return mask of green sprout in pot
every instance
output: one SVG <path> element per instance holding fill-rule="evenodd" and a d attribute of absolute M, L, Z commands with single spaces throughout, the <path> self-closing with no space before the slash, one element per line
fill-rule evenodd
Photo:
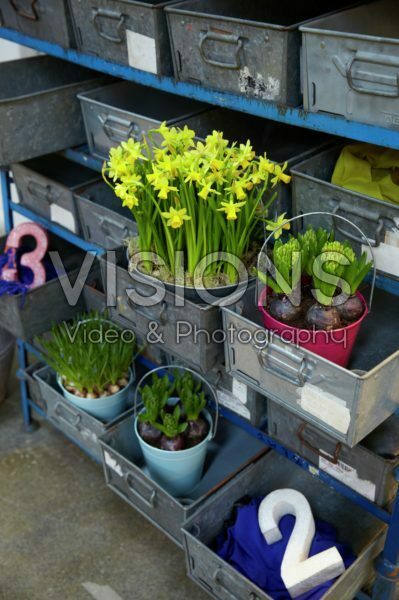
<path fill-rule="evenodd" d="M 182 393 L 180 397 L 188 425 L 186 433 L 186 437 L 189 445 L 192 446 L 202 442 L 207 435 L 209 430 L 209 425 L 205 419 L 201 418 L 201 413 L 207 404 L 204 392 L 196 393 L 186 389 Z"/>
<path fill-rule="evenodd" d="M 58 374 L 65 389 L 72 394 L 81 398 L 94 399 L 114 395 L 127 386 L 130 378 L 129 370 L 133 361 L 136 347 L 136 341 L 133 333 L 129 340 L 125 339 L 120 328 L 108 320 L 107 315 L 100 315 L 97 311 L 82 315 L 78 315 L 70 324 L 65 322 L 53 325 L 49 336 L 43 336 L 37 340 L 43 351 L 44 357 L 48 365 Z"/>
<path fill-rule="evenodd" d="M 350 288 L 350 295 L 344 302 L 336 305 L 337 310 L 343 320 L 350 322 L 354 322 L 360 318 L 364 312 L 364 307 L 363 303 L 356 293 L 360 285 L 372 268 L 372 261 L 369 262 L 366 252 L 363 252 L 360 259 L 355 258 L 345 269 L 343 277 L 349 286 Z"/>
<path fill-rule="evenodd" d="M 316 230 L 310 225 L 304 234 L 298 233 L 298 239 L 301 249 L 302 270 L 304 275 L 311 278 L 313 274 L 313 262 L 315 258 L 320 255 L 325 244 L 334 241 L 334 232 L 329 232 L 321 227 Z"/>
<path fill-rule="evenodd" d="M 141 393 L 142 401 L 145 407 L 144 412 L 139 413 L 139 418 L 138 430 L 140 435 L 144 441 L 153 446 L 158 446 L 161 439 L 162 433 L 156 426 L 159 416 L 166 405 L 173 391 L 174 386 L 166 375 L 162 378 L 158 378 L 154 373 L 151 386 L 148 385 L 143 388 Z"/>
<path fill-rule="evenodd" d="M 259 273 L 260 278 L 272 289 L 274 293 L 269 303 L 268 311 L 276 320 L 288 323 L 298 320 L 301 316 L 302 310 L 300 299 L 301 265 L 301 250 L 300 245 L 297 239 L 292 238 L 285 243 L 280 239 L 276 240 L 273 250 L 272 257 L 272 262 L 275 270 L 274 277 L 265 277 Z"/>
<path fill-rule="evenodd" d="M 168 451 L 177 451 L 185 449 L 185 439 L 182 434 L 186 431 L 189 423 L 180 421 L 181 413 L 180 405 L 176 405 L 172 413 L 165 411 L 166 410 L 161 411 L 161 416 L 162 422 L 154 425 L 163 434 L 160 441 L 160 449 Z"/>

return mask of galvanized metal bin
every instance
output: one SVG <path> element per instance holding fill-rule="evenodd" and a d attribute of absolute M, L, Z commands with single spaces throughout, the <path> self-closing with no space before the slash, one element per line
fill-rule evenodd
<path fill-rule="evenodd" d="M 187 81 L 224 91 L 243 94 L 257 98 L 295 106 L 301 102 L 300 76 L 300 40 L 299 25 L 305 21 L 323 14 L 322 4 L 314 0 L 302 3 L 294 3 L 286 0 L 279 3 L 261 0 L 246 2 L 242 0 L 190 0 L 166 7 L 172 48 L 175 77 L 180 80 Z M 344 0 L 328 2 L 330 10 L 341 9 L 351 3 Z"/>
<path fill-rule="evenodd" d="M 324 596 L 323 600 L 348 600 L 355 597 L 356 593 L 373 578 L 373 561 L 382 549 L 385 525 L 356 505 L 356 510 L 351 502 L 285 458 L 272 452 L 255 461 L 217 492 L 205 506 L 201 508 L 183 525 L 184 543 L 188 572 L 190 577 L 213 598 L 222 600 L 241 599 L 272 600 L 272 598 L 217 555 L 212 548 L 212 544 L 217 536 L 222 532 L 224 524 L 232 518 L 234 505 L 246 497 L 265 496 L 272 491 L 282 488 L 291 488 L 303 493 L 309 501 L 315 518 L 321 519 L 331 524 L 336 528 L 339 541 L 349 544 L 357 559 L 337 580 Z"/>
<path fill-rule="evenodd" d="M 106 423 L 80 409 L 68 401 L 61 392 L 56 380 L 56 374 L 50 367 L 37 365 L 33 373 L 34 379 L 37 383 L 41 398 L 41 402 L 45 407 L 46 418 L 59 430 L 94 458 L 96 461 L 101 462 L 101 451 L 98 438 L 105 433 L 107 429 L 131 412 L 131 408 L 115 419 Z"/>
<path fill-rule="evenodd" d="M 311 112 L 327 112 L 344 116 L 347 119 L 398 129 L 399 125 L 399 83 L 398 78 L 399 56 L 399 42 L 398 37 L 399 19 L 396 0 L 382 0 L 332 16 L 314 21 L 301 28 L 303 39 L 303 67 L 304 107 Z"/>
<path fill-rule="evenodd" d="M 47 405 L 45 401 L 42 397 L 38 382 L 34 376 L 36 372 L 40 369 L 44 368 L 45 364 L 40 362 L 36 362 L 31 365 L 21 373 L 18 373 L 18 376 L 26 381 L 28 392 L 28 396 L 31 401 L 45 413 L 46 413 L 47 409 Z"/>
<path fill-rule="evenodd" d="M 124 418 L 100 438 L 106 482 L 109 487 L 167 535 L 181 547 L 183 540 L 181 528 L 185 520 L 193 515 L 209 498 L 216 490 L 224 486 L 230 478 L 245 467 L 254 456 L 267 451 L 262 442 L 252 437 L 239 427 L 221 418 L 219 422 L 217 435 L 209 444 L 203 477 L 190 494 L 190 498 L 174 498 L 149 477 L 134 429 L 134 415 Z"/>
<path fill-rule="evenodd" d="M 64 292 L 63 286 L 69 286 L 84 284 L 80 280 L 80 269 L 84 261 L 85 253 L 57 236 L 50 236 L 49 251 L 58 251 L 65 271 L 60 277 L 56 277 L 39 287 L 30 290 L 25 294 L 11 295 L 4 295 L 0 297 L 0 325 L 12 333 L 15 337 L 27 340 L 49 329 L 53 322 L 69 319 L 85 307 L 82 295 L 74 306 L 70 305 Z M 6 240 L 4 236 L 0 241 L 0 254 L 3 252 Z"/>
<path fill-rule="evenodd" d="M 294 214 L 317 211 L 325 211 L 345 217 L 359 227 L 369 239 L 376 251 L 374 255 L 377 270 L 392 277 L 399 278 L 399 269 L 393 252 L 391 261 L 387 260 L 387 249 L 385 244 L 391 245 L 392 231 L 397 231 L 399 224 L 399 205 L 392 202 L 385 202 L 369 196 L 340 187 L 331 183 L 332 176 L 343 145 L 339 145 L 323 151 L 294 166 L 292 170 L 293 198 L 293 206 Z M 349 238 L 356 250 L 360 251 L 364 242 L 360 235 L 356 235 L 354 228 L 345 229 L 337 218 L 335 224 L 339 237 Z M 319 216 L 319 224 L 330 229 L 331 223 L 330 217 Z"/>
<path fill-rule="evenodd" d="M 219 306 L 223 303 L 223 299 L 212 305 L 198 304 L 185 299 L 183 307 L 181 298 L 177 300 L 174 293 L 166 288 L 162 301 L 155 297 L 153 306 L 143 305 L 142 297 L 148 303 L 147 297 L 154 297 L 154 286 L 129 273 L 127 266 L 126 248 L 122 247 L 115 252 L 100 257 L 101 273 L 104 287 L 111 305 L 115 308 L 111 311 L 114 320 L 142 335 L 150 345 L 157 344 L 165 351 L 184 360 L 195 368 L 206 372 L 218 365 L 223 360 L 223 344 L 222 317 Z M 136 293 L 136 303 L 132 297 L 132 292 Z"/>
<path fill-rule="evenodd" d="M 225 331 L 234 331 L 232 335 L 226 336 L 225 353 L 227 371 L 237 378 L 348 446 L 353 447 L 397 410 L 399 403 L 399 343 L 397 333 L 399 326 L 399 312 L 397 308 L 397 297 L 379 289 L 375 290 L 371 314 L 365 319 L 356 342 L 348 368 L 341 367 L 303 348 L 284 341 L 276 335 L 270 336 L 266 334 L 255 298 L 255 290 L 250 288 L 237 306 L 222 307 Z"/>
<path fill-rule="evenodd" d="M 78 49 L 83 52 L 96 55 L 104 59 L 161 75 L 170 75 L 172 71 L 171 55 L 164 7 L 171 2 L 161 0 L 69 0 L 74 22 Z"/>
<path fill-rule="evenodd" d="M 84 93 L 79 95 L 83 114 L 88 142 L 91 154 L 102 159 L 108 158 L 110 148 L 116 146 L 130 138 L 141 140 L 143 135 L 156 128 L 164 121 L 169 125 L 181 125 L 192 116 L 206 110 L 208 105 L 196 101 L 139 85 L 135 83 L 122 81 Z"/>
<path fill-rule="evenodd" d="M 87 282 L 88 283 L 84 286 L 83 293 L 85 304 L 86 311 L 88 312 L 93 310 L 101 313 L 105 310 L 106 306 L 106 301 L 104 292 L 102 286 L 102 282 L 100 276 Z"/>
<path fill-rule="evenodd" d="M 48 56 L 38 56 L 29 58 L 0 63 L 0 167 L 84 143 L 85 139 L 84 127 L 77 94 L 97 86 L 109 78 L 88 69 Z M 66 113 L 68 117 L 68 124 L 64 123 Z"/>
<path fill-rule="evenodd" d="M 126 238 L 137 236 L 137 226 L 129 209 L 122 206 L 122 201 L 116 197 L 112 189 L 103 181 L 99 181 L 86 187 L 76 194 L 75 198 L 80 216 L 83 233 L 85 239 L 108 250 L 114 249 L 122 245 Z"/>
<path fill-rule="evenodd" d="M 59 224 L 75 233 L 80 233 L 81 229 L 74 194 L 80 188 L 99 179 L 99 174 L 93 170 L 69 160 L 57 154 L 50 154 L 21 163 L 16 163 L 11 166 L 14 181 L 17 187 L 19 200 L 22 205 L 32 210 L 37 214 Z"/>
<path fill-rule="evenodd" d="M 268 433 L 284 445 L 313 463 L 318 468 L 330 474 L 370 500 L 382 506 L 386 506 L 394 496 L 399 486 L 394 477 L 393 471 L 399 464 L 399 416 L 393 415 L 374 431 L 372 435 L 367 437 L 358 445 L 353 448 L 349 448 L 310 425 L 275 402 L 268 402 Z"/>
<path fill-rule="evenodd" d="M 24 34 L 58 44 L 66 48 L 75 47 L 75 43 L 72 24 L 72 20 L 69 11 L 68 0 L 31 0 L 23 2 L 15 0 L 3 0 L 0 7 L 1 26 L 7 27 L 21 31 Z"/>

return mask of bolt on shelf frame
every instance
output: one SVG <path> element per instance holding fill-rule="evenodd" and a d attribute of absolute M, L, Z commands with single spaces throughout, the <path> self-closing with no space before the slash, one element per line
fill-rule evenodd
<path fill-rule="evenodd" d="M 367 142 L 399 150 L 399 131 L 357 122 L 351 122 L 333 115 L 308 113 L 301 108 L 291 108 L 227 93 L 218 92 L 195 85 L 176 81 L 172 78 L 158 76 L 126 66 L 117 64 L 45 41 L 30 37 L 13 30 L 0 27 L 0 37 L 50 55 L 123 79 L 168 92 L 238 111 L 299 127 L 312 129 L 354 140 Z M 296 464 L 378 518 L 388 526 L 384 549 L 375 564 L 377 576 L 372 595 L 373 600 L 397 600 L 399 596 L 399 490 L 393 502 L 390 513 L 313 465 L 231 411 L 222 408 L 221 413 L 228 419 L 235 423 Z M 62 227 L 38 216 L 33 212 L 12 201 L 10 184 L 12 180 L 7 170 L 1 170 L 0 181 L 6 232 L 13 228 L 13 212 L 18 213 L 40 223 L 50 231 L 86 251 L 96 253 L 103 250 L 86 242 Z M 33 431 L 32 409 L 45 418 L 43 411 L 29 398 L 27 385 L 22 376 L 28 365 L 28 353 L 38 354 L 37 350 L 29 343 L 17 340 L 18 352 L 22 409 L 25 431 Z M 88 149 L 83 148 L 64 150 L 64 156 L 81 164 L 101 171 L 101 162 L 90 156 Z M 376 284 L 394 294 L 399 296 L 399 286 L 387 278 L 380 276 Z M 367 596 L 362 592 L 357 595 L 358 600 L 366 600 Z M 399 468 L 393 473 L 399 483 Z M 146 364 L 149 369 L 154 365 Z"/>

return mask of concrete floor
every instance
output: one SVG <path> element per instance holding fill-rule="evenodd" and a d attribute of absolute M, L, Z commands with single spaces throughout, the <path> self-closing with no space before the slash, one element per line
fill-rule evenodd
<path fill-rule="evenodd" d="M 186 578 L 183 553 L 167 538 L 107 488 L 104 483 L 102 469 L 46 423 L 42 423 L 39 430 L 31 435 L 22 433 L 18 389 L 13 380 L 11 397 L 0 408 L 0 600 L 7 600 L 173 600 L 204 600 L 209 597 Z"/>

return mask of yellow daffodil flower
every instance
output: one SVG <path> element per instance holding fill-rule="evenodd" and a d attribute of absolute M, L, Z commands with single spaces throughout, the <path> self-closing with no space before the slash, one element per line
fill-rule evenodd
<path fill-rule="evenodd" d="M 201 191 L 199 193 L 198 191 L 198 196 L 206 200 L 209 194 L 213 194 L 220 195 L 220 192 L 215 191 L 217 190 L 212 189 L 212 182 L 207 182 L 209 183 L 205 183 Z"/>
<path fill-rule="evenodd" d="M 237 214 L 240 210 L 245 204 L 245 202 L 241 202 L 235 203 L 233 201 L 227 202 L 223 202 L 222 200 L 221 204 L 221 208 L 216 209 L 219 211 L 222 211 L 226 213 L 226 219 L 229 220 L 234 220 L 238 219 Z"/>
<path fill-rule="evenodd" d="M 171 206 L 169 212 L 163 212 L 162 215 L 167 221 L 167 225 L 175 229 L 179 228 L 185 223 L 183 222 L 189 220 L 192 218 L 185 213 L 187 212 L 186 208 L 176 209 Z"/>
<path fill-rule="evenodd" d="M 273 187 L 276 186 L 279 181 L 282 181 L 287 184 L 291 181 L 291 177 L 284 172 L 287 167 L 287 162 L 285 162 L 282 168 L 281 166 L 276 164 L 274 168 L 274 175 L 275 175 L 271 180 Z"/>
<path fill-rule="evenodd" d="M 274 232 L 273 236 L 276 240 L 281 236 L 284 230 L 290 230 L 290 222 L 285 219 L 286 213 L 283 213 L 278 217 L 276 221 L 266 221 L 267 225 L 266 226 L 266 230 L 269 231 Z"/>
<path fill-rule="evenodd" d="M 275 163 L 272 162 L 266 158 L 266 155 L 259 157 L 259 166 L 258 171 L 259 175 L 264 174 L 274 174 L 275 172 Z"/>

